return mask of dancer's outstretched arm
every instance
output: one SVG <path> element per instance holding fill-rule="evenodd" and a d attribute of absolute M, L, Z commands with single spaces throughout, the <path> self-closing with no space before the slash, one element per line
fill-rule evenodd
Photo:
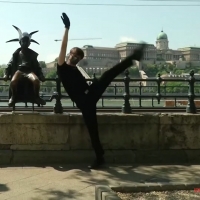
<path fill-rule="evenodd" d="M 68 34 L 70 26 L 70 21 L 68 17 L 65 13 L 62 13 L 61 20 L 62 18 L 64 25 L 65 23 L 65 29 L 61 45 L 61 47 L 58 59 L 58 66 L 64 65 L 63 64 L 65 61 L 66 54 L 67 48 L 68 38 Z"/>

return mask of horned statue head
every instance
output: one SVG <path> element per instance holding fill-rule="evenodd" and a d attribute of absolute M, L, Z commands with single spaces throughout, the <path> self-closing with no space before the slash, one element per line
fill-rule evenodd
<path fill-rule="evenodd" d="M 17 39 L 13 39 L 6 42 L 6 43 L 9 42 L 13 42 L 17 41 L 22 42 L 20 41 L 24 38 L 28 38 L 30 44 L 31 41 L 32 42 L 39 44 L 39 43 L 32 39 L 31 38 L 34 33 L 38 32 L 39 31 L 34 31 L 30 33 L 24 32 L 23 34 L 22 32 L 19 28 L 13 25 L 13 27 L 17 30 L 19 34 L 19 38 Z"/>

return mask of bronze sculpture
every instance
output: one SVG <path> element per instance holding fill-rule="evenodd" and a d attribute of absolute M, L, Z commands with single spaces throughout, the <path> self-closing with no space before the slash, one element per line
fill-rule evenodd
<path fill-rule="evenodd" d="M 36 52 L 29 48 L 31 42 L 33 42 L 38 44 L 40 44 L 31 38 L 34 33 L 38 32 L 39 31 L 34 31 L 29 34 L 26 32 L 22 33 L 22 31 L 17 27 L 13 25 L 14 28 L 18 31 L 19 35 L 19 39 L 13 39 L 6 42 L 11 42 L 18 41 L 21 47 L 16 50 L 13 54 L 11 59 L 7 65 L 7 68 L 5 69 L 4 76 L 4 80 L 6 81 L 10 78 L 11 78 L 10 89 L 11 93 L 8 105 L 13 106 L 16 102 L 17 95 L 21 87 L 18 87 L 19 81 L 24 82 L 23 86 L 27 80 L 32 83 L 34 95 L 34 100 L 33 102 L 37 103 L 39 105 L 45 105 L 46 103 L 39 95 L 40 85 L 40 81 L 46 81 L 39 63 L 37 59 L 38 55 Z"/>

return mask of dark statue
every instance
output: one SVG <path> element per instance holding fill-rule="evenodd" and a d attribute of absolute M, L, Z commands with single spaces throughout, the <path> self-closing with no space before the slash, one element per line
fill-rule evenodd
<path fill-rule="evenodd" d="M 32 91 L 31 93 L 33 97 L 34 98 L 32 102 L 36 103 L 39 105 L 45 105 L 46 103 L 39 95 L 40 85 L 40 81 L 46 81 L 39 63 L 37 59 L 38 55 L 36 52 L 29 48 L 31 42 L 33 42 L 39 44 L 39 43 L 32 39 L 31 38 L 34 33 L 38 32 L 39 31 L 34 31 L 29 34 L 26 32 L 22 33 L 20 29 L 18 27 L 14 26 L 13 27 L 18 31 L 19 35 L 19 39 L 15 39 L 7 41 L 8 42 L 19 41 L 19 43 L 21 47 L 16 50 L 13 54 L 11 59 L 7 65 L 7 68 L 5 69 L 4 76 L 4 80 L 6 81 L 11 78 L 10 89 L 11 94 L 8 105 L 11 107 L 12 106 L 18 101 L 17 98 L 19 91 L 22 87 L 23 86 L 27 85 L 27 81 L 33 86 L 28 88 L 28 91 Z M 23 83 L 20 86 L 19 88 L 19 83 Z"/>

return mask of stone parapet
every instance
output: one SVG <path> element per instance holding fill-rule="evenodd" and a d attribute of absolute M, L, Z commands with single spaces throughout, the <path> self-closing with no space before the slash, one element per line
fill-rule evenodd
<path fill-rule="evenodd" d="M 164 162 L 164 159 L 169 162 L 174 161 L 178 158 L 183 162 L 199 160 L 200 155 L 200 114 L 161 114 L 130 114 L 128 115 L 119 113 L 107 114 L 98 114 L 99 129 L 100 137 L 103 146 L 107 153 L 107 158 L 112 162 L 137 162 L 142 163 L 146 161 L 151 162 Z M 57 157 L 57 160 L 63 160 L 64 156 L 69 157 L 70 151 L 72 156 L 75 152 L 76 156 L 81 152 L 90 159 L 92 150 L 89 135 L 83 121 L 81 114 L 71 114 L 67 113 L 61 114 L 39 113 L 23 113 L 25 114 L 16 113 L 12 114 L 0 113 L 0 157 L 2 161 L 8 158 L 8 162 L 14 161 L 13 154 L 19 157 L 19 151 L 23 154 L 25 159 L 28 155 L 32 156 L 37 155 L 41 152 L 41 160 L 45 159 L 45 151 L 47 157 Z M 19 159 L 23 160 L 23 156 Z"/>

